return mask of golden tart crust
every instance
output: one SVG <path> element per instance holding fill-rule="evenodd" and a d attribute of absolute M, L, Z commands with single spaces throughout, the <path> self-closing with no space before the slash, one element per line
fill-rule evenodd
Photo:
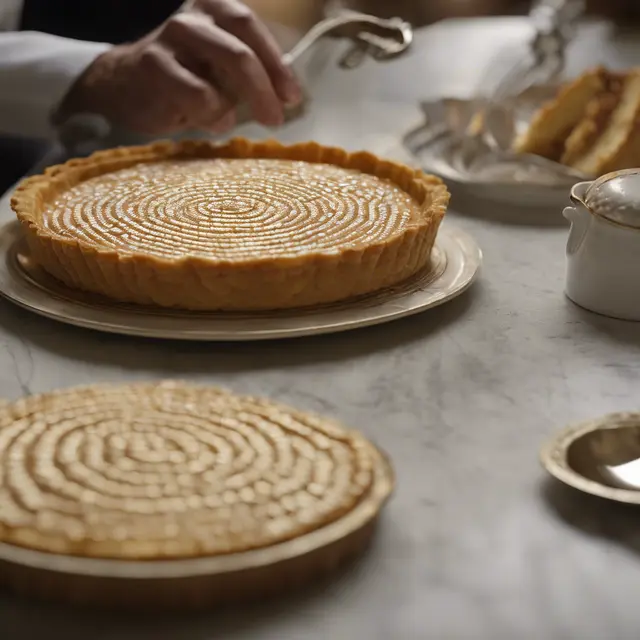
<path fill-rule="evenodd" d="M 367 504 L 372 520 L 393 489 L 393 475 L 383 455 L 368 440 L 330 420 L 263 399 L 237 395 L 225 390 L 173 381 L 123 385 L 97 385 L 72 388 L 25 398 L 0 409 L 0 542 L 52 553 L 85 557 L 145 560 L 223 556 L 277 545 L 332 525 Z"/>
<path fill-rule="evenodd" d="M 25 230 L 31 253 L 46 271 L 69 286 L 124 302 L 198 310 L 254 310 L 299 307 L 334 302 L 374 291 L 400 282 L 428 265 L 436 235 L 449 201 L 449 193 L 440 179 L 365 152 L 349 153 L 342 149 L 308 143 L 286 146 L 274 141 L 255 143 L 238 137 L 221 146 L 207 141 L 163 142 L 146 146 L 111 149 L 47 169 L 44 174 L 25 179 L 16 189 L 11 204 Z"/>

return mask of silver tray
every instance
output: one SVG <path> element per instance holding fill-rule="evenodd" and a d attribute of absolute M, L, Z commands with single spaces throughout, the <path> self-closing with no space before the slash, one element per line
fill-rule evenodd
<path fill-rule="evenodd" d="M 539 107 L 557 93 L 558 85 L 548 85 L 531 89 L 490 110 L 485 120 L 485 135 L 471 140 L 465 133 L 478 107 L 478 101 L 450 98 L 421 103 L 423 120 L 403 136 L 404 148 L 424 170 L 440 176 L 454 188 L 460 188 L 478 197 L 524 206 L 561 206 L 567 202 L 570 189 L 575 183 L 592 178 L 561 164 L 528 154 L 516 154 L 510 151 L 514 139 L 528 127 L 532 117 Z"/>
<path fill-rule="evenodd" d="M 438 234 L 430 267 L 402 284 L 385 290 L 340 303 L 311 308 L 257 313 L 209 313 L 180 311 L 115 303 L 107 299 L 82 293 L 65 286 L 44 272 L 31 258 L 19 224 L 13 221 L 0 229 L 0 295 L 29 311 L 68 324 L 105 332 L 152 338 L 210 341 L 249 341 L 288 338 L 339 332 L 387 322 L 421 312 L 444 303 L 459 295 L 471 285 L 477 275 L 482 259 L 481 251 L 470 235 L 444 225 Z"/>

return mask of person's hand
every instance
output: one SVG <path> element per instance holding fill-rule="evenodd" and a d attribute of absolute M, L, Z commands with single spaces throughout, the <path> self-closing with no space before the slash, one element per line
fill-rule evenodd
<path fill-rule="evenodd" d="M 96 113 L 104 116 L 113 124 L 137 133 L 157 135 L 188 129 L 197 129 L 224 132 L 235 125 L 235 105 L 241 102 L 247 103 L 255 120 L 267 126 L 277 126 L 284 121 L 284 106 L 293 105 L 301 101 L 301 91 L 292 71 L 283 64 L 280 50 L 267 28 L 244 4 L 236 0 L 191 0 L 157 29 L 137 42 L 113 47 L 94 61 L 72 88 L 60 106 L 56 119 L 61 121 L 76 113 Z"/>

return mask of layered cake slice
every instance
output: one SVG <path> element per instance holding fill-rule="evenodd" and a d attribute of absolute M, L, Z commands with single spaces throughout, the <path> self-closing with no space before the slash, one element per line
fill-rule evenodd
<path fill-rule="evenodd" d="M 555 99 L 545 104 L 535 115 L 528 129 L 514 142 L 514 150 L 520 153 L 529 153 L 542 156 L 551 159 L 559 159 L 562 154 L 566 139 L 583 118 L 589 103 L 607 88 L 607 72 L 602 68 L 597 68 L 582 75 L 571 83 L 561 89 Z"/>
<path fill-rule="evenodd" d="M 574 140 L 568 139 L 563 159 L 564 163 L 590 175 L 601 175 L 612 171 L 637 165 L 640 161 L 640 70 L 634 70 L 626 75 L 619 83 L 619 88 L 601 98 L 600 105 L 582 127 L 575 131 Z M 584 136 L 585 142 L 582 152 L 572 153 L 576 139 Z M 579 129 L 583 129 L 587 134 L 583 135 Z"/>
<path fill-rule="evenodd" d="M 533 153 L 561 163 L 590 176 L 598 176 L 613 171 L 640 166 L 640 67 L 624 72 L 613 72 L 600 67 L 586 72 L 560 90 L 556 98 L 539 109 L 526 132 L 514 144 L 514 150 L 523 153 Z"/>

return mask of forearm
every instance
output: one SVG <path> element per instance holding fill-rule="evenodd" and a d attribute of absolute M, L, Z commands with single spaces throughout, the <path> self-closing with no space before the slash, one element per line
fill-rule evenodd
<path fill-rule="evenodd" d="M 35 32 L 0 33 L 0 132 L 36 138 L 51 138 L 56 133 L 50 120 L 54 111 L 79 76 L 109 45 L 72 40 Z"/>

